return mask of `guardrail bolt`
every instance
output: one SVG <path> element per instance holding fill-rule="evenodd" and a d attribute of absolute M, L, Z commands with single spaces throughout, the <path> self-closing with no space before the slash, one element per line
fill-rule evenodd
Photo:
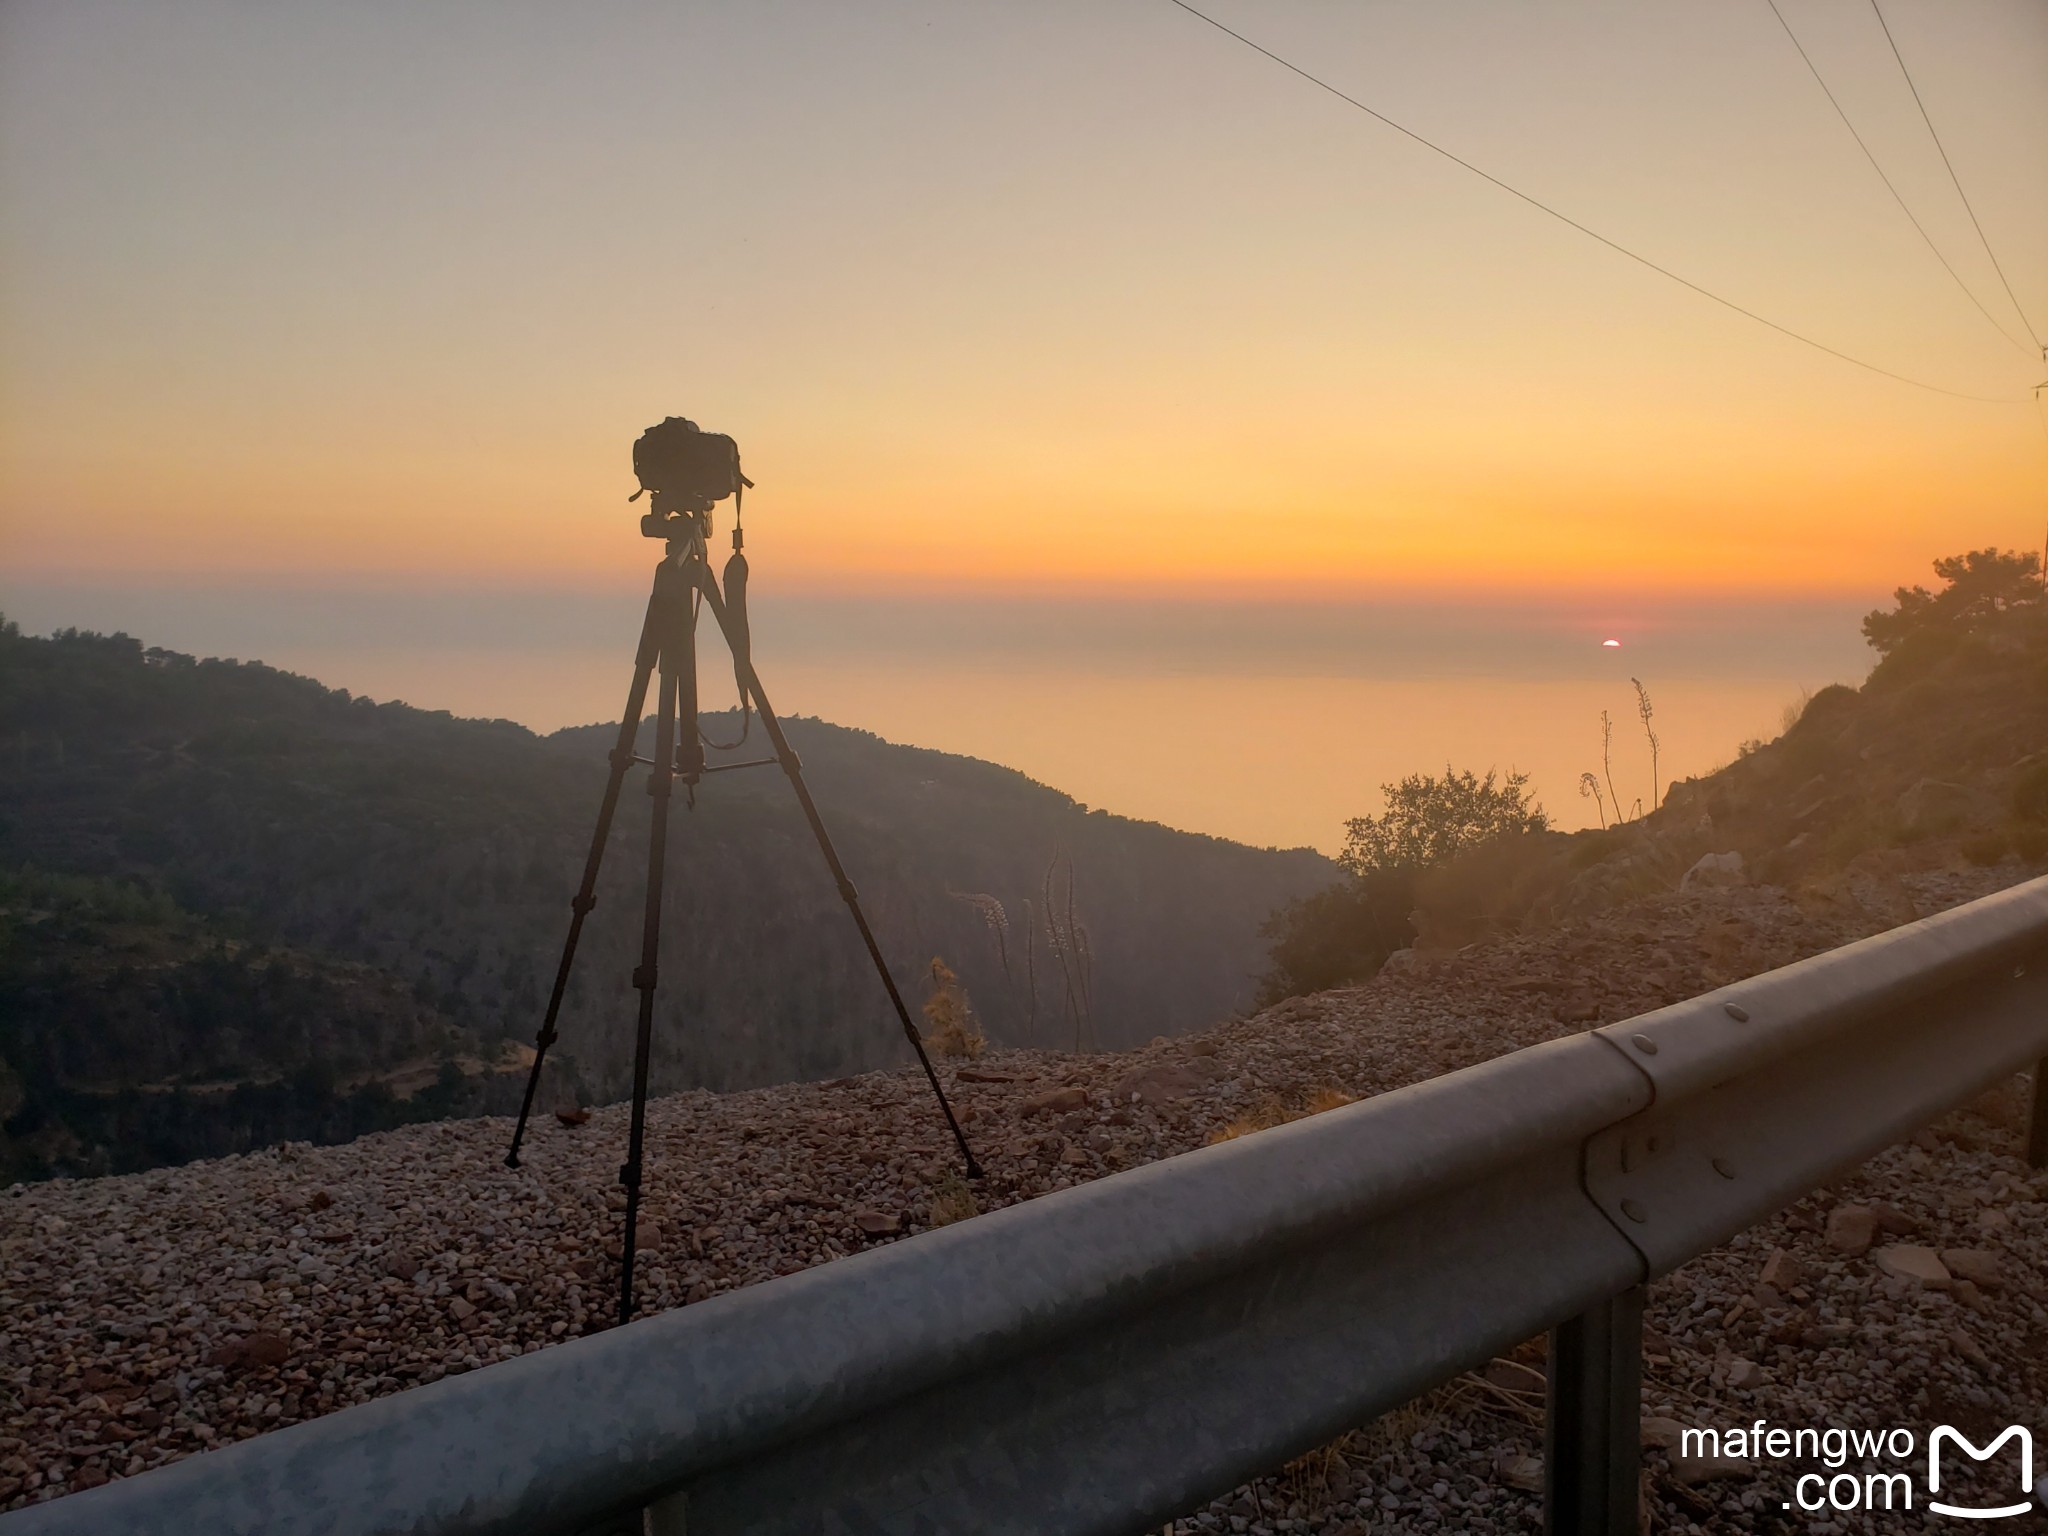
<path fill-rule="evenodd" d="M 1545 1530 L 1551 1536 L 1635 1536 L 1639 1528 L 1641 1341 L 1644 1289 L 1638 1285 L 1558 1326 L 1550 1333 L 1547 1382 Z"/>

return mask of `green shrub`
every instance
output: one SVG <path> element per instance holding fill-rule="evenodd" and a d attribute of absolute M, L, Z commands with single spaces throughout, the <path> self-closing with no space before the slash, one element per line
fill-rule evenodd
<path fill-rule="evenodd" d="M 1630 836 L 1619 829 L 1608 829 L 1604 831 L 1589 831 L 1574 835 L 1568 862 L 1570 868 L 1576 871 L 1589 868 L 1602 862 L 1627 846 Z"/>
<path fill-rule="evenodd" d="M 1526 796 L 1527 775 L 1511 772 L 1502 783 L 1491 768 L 1483 777 L 1447 768 L 1443 776 L 1415 774 L 1381 786 L 1386 808 L 1382 815 L 1351 818 L 1340 860 L 1350 878 L 1279 909 L 1264 925 L 1271 967 L 1260 983 L 1259 1004 L 1370 979 L 1393 952 L 1412 943 L 1416 936 L 1412 918 L 1419 876 L 1491 847 L 1520 843 L 1549 825 L 1544 811 Z"/>
<path fill-rule="evenodd" d="M 2021 773 L 2014 785 L 2012 793 L 2012 807 L 2017 817 L 2024 822 L 2036 824 L 2048 824 L 2048 761 L 2035 764 Z"/>
<path fill-rule="evenodd" d="M 1441 868 L 1424 872 L 1417 881 L 1417 904 L 1431 942 L 1465 943 L 1495 932 L 1518 930 L 1543 893 L 1556 888 L 1566 838 L 1560 834 L 1538 832 L 1493 840 L 1468 851 Z"/>
<path fill-rule="evenodd" d="M 1286 998 L 1369 980 L 1392 952 L 1413 943 L 1416 934 L 1409 916 L 1414 906 L 1415 875 L 1408 871 L 1384 871 L 1350 878 L 1283 907 L 1265 922 L 1261 934 L 1270 941 L 1270 969 L 1260 982 L 1257 1006 L 1267 1006 Z"/>
<path fill-rule="evenodd" d="M 1867 809 L 1849 816 L 1826 833 L 1821 862 L 1837 867 L 1872 849 L 1901 846 L 1910 839 L 1896 812 L 1889 807 Z"/>
<path fill-rule="evenodd" d="M 1965 859 L 1974 866 L 1984 867 L 1995 865 L 2005 858 L 2011 846 L 2004 832 L 1990 831 L 1972 835 L 1960 841 L 1960 849 Z"/>
<path fill-rule="evenodd" d="M 1964 636 L 1959 632 L 1947 629 L 1920 630 L 1907 636 L 1874 667 L 1867 685 L 1876 689 L 1894 688 L 1926 677 L 1962 649 Z"/>
<path fill-rule="evenodd" d="M 1549 820 L 1541 808 L 1525 796 L 1528 775 L 1510 772 L 1502 785 L 1491 768 L 1482 780 L 1470 771 L 1456 772 L 1447 767 L 1444 776 L 1412 775 L 1381 787 L 1387 808 L 1381 816 L 1361 816 L 1347 821 L 1347 836 L 1340 862 L 1355 875 L 1439 867 L 1472 848 L 1502 838 L 1546 828 Z"/>
<path fill-rule="evenodd" d="M 1892 839 L 1892 846 L 1905 846 L 1958 835 L 1964 832 L 1968 825 L 1968 819 L 1961 810 L 1945 809 L 1907 823 L 1901 823 Z"/>

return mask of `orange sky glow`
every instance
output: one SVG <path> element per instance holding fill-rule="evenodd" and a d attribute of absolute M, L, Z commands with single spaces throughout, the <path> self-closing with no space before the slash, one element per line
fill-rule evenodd
<path fill-rule="evenodd" d="M 1963 542 L 2035 545 L 2048 511 L 2048 437 L 2026 398 L 2045 366 L 2006 346 L 1954 289 L 1889 201 L 1768 17 L 1596 4 L 1486 8 L 1493 24 L 1276 5 L 1228 14 L 1460 151 L 1702 282 L 1884 366 L 2015 403 L 1981 405 L 1901 386 L 1787 341 L 1628 263 L 1164 8 L 778 5 L 750 19 L 713 8 L 513 9 L 482 48 L 452 11 L 121 12 L 122 44 L 100 46 L 115 13 L 90 6 L 13 6 L 5 17 L 6 427 L 0 446 L 0 534 L 14 579 L 222 577 L 627 586 L 641 580 L 626 449 L 641 426 L 673 410 L 738 435 L 756 480 L 754 552 L 789 586 L 1257 591 L 1882 591 Z M 1986 2 L 1958 14 L 1902 5 L 1899 23 L 2025 305 L 2048 318 L 2048 22 L 2038 7 Z M 1808 0 L 1787 10 L 1897 179 L 1978 290 L 2004 303 L 1877 37 L 1846 8 Z M 687 110 L 618 96 L 632 49 L 697 59 Z"/>

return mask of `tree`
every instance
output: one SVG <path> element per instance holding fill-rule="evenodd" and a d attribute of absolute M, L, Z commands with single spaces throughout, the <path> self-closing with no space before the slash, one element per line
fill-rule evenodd
<path fill-rule="evenodd" d="M 2033 552 L 2010 552 L 1987 548 L 1933 561 L 1934 572 L 1947 584 L 1937 593 L 1917 585 L 1895 589 L 1896 609 L 1871 611 L 1861 625 L 1867 642 L 1883 656 L 1887 656 L 1915 634 L 1942 631 L 1960 635 L 2001 611 L 2042 601 L 2041 557 Z"/>
<path fill-rule="evenodd" d="M 1441 867 L 1460 853 L 1502 837 L 1543 830 L 1549 825 L 1545 812 L 1525 795 L 1528 775 L 1513 772 L 1499 785 L 1491 768 L 1482 780 L 1470 771 L 1456 772 L 1447 767 L 1444 776 L 1408 775 L 1397 784 L 1382 785 L 1387 810 L 1381 815 L 1348 820 L 1346 842 L 1338 861 L 1355 876 Z"/>
<path fill-rule="evenodd" d="M 1284 999 L 1364 981 L 1373 976 L 1394 951 L 1408 946 L 1416 938 L 1410 915 L 1414 902 L 1415 872 L 1392 871 L 1352 877 L 1281 907 L 1262 925 L 1262 936 L 1269 940 L 1269 969 L 1260 982 L 1257 1004 L 1263 1008 Z"/>
<path fill-rule="evenodd" d="M 1261 980 L 1259 1004 L 1366 980 L 1376 973 L 1392 952 L 1413 943 L 1417 877 L 1471 849 L 1548 827 L 1546 814 L 1526 796 L 1527 776 L 1512 772 L 1502 784 L 1491 769 L 1483 778 L 1447 767 L 1444 776 L 1413 775 L 1383 787 L 1385 813 L 1348 820 L 1346 844 L 1339 860 L 1348 876 L 1334 886 L 1281 907 L 1261 930 L 1269 942 L 1270 969 Z"/>

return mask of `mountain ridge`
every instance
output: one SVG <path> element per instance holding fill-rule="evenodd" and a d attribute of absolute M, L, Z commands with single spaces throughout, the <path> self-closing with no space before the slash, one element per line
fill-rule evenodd
<path fill-rule="evenodd" d="M 501 1043 L 532 1040 L 590 838 L 614 726 L 574 727 L 542 737 L 517 725 L 364 700 L 259 664 L 198 660 L 127 638 L 66 631 L 41 639 L 0 633 L 0 865 L 159 892 L 209 930 L 207 936 L 372 966 L 438 1014 L 452 1054 L 494 1059 Z M 1111 1049 L 1206 1026 L 1248 1004 L 1263 952 L 1258 925 L 1273 908 L 1332 878 L 1334 866 L 1310 850 L 1261 850 L 1092 810 L 1014 770 L 799 717 L 784 722 L 898 979 L 914 1006 L 933 956 L 956 971 L 995 1043 Z M 897 1062 L 907 1047 L 781 773 L 716 774 L 673 817 L 653 1079 L 657 1091 L 835 1077 Z M 627 1085 L 648 805 L 636 772 L 628 780 L 541 1101 L 613 1098 Z M 709 735 L 737 736 L 733 717 L 707 716 Z M 24 1049 L 18 1032 L 0 1031 L 0 1059 Z"/>

